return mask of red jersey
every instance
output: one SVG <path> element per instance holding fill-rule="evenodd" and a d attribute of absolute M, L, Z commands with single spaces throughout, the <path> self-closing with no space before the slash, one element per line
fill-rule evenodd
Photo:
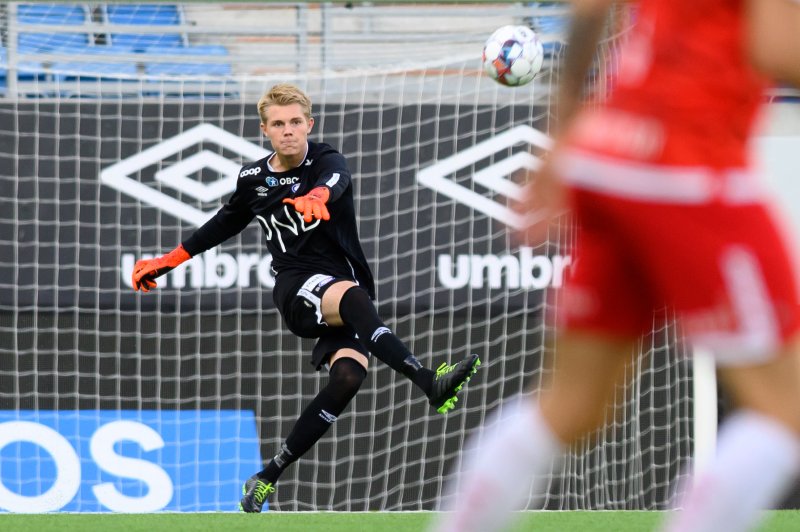
<path fill-rule="evenodd" d="M 651 330 L 653 309 L 674 308 L 692 340 L 715 350 L 721 362 L 736 364 L 764 362 L 800 330 L 800 286 L 795 278 L 796 267 L 755 172 L 747 163 L 748 148 L 765 83 L 749 65 L 745 48 L 743 0 L 641 0 L 638 23 L 621 53 L 620 73 L 608 102 L 580 114 L 569 134 L 569 142 L 552 161 L 571 191 L 571 209 L 580 228 L 573 254 L 578 257 L 563 296 L 566 303 L 558 310 L 565 327 L 633 337 Z"/>
<path fill-rule="evenodd" d="M 744 8 L 742 0 L 641 0 L 636 23 L 627 42 L 621 49 L 619 72 L 610 98 L 597 114 L 588 114 L 578 121 L 576 145 L 606 154 L 660 164 L 687 166 L 733 167 L 746 166 L 748 146 L 766 83 L 749 64 L 744 35 Z"/>

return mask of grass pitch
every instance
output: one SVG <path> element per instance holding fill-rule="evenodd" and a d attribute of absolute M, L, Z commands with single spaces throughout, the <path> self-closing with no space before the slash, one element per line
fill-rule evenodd
<path fill-rule="evenodd" d="M 73 532 L 111 531 L 118 532 L 154 532 L 164 530 L 175 532 L 201 531 L 250 532 L 254 530 L 278 530 L 282 532 L 350 532 L 359 531 L 382 532 L 419 532 L 427 530 L 433 522 L 434 514 L 427 512 L 270 512 L 259 515 L 251 515 L 231 513 L 94 514 L 42 514 L 34 515 L 0 514 L 0 531 Z M 577 530 L 584 532 L 638 532 L 654 529 L 664 516 L 661 512 L 573 511 L 569 512 L 527 512 L 513 531 L 518 532 L 532 530 L 550 532 Z M 759 532 L 786 532 L 800 530 L 800 511 L 769 511 L 768 520 Z"/>

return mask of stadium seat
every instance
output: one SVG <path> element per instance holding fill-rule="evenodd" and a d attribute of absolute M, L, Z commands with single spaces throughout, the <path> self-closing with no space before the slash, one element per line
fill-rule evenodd
<path fill-rule="evenodd" d="M 136 53 L 134 48 L 126 45 L 112 44 L 100 44 L 85 48 L 80 53 L 91 55 L 105 55 L 110 56 Z"/>
<path fill-rule="evenodd" d="M 21 26 L 18 38 L 18 49 L 20 53 L 44 53 L 65 48 L 87 46 L 90 42 L 90 37 L 88 33 L 60 33 L 24 32 L 24 26 L 33 24 L 42 25 L 61 25 L 80 26 L 87 22 L 87 12 L 84 6 L 80 5 L 60 4 L 22 4 L 17 7 L 17 23 Z"/>
<path fill-rule="evenodd" d="M 147 48 L 145 51 L 146 54 L 162 55 L 175 55 L 198 56 L 227 56 L 229 52 L 225 46 L 216 44 L 200 44 L 198 45 L 187 46 L 177 50 L 171 47 L 152 46 Z"/>
<path fill-rule="evenodd" d="M 70 25 L 83 25 L 87 20 L 87 13 L 85 7 L 81 5 L 57 4 L 21 4 L 17 6 L 17 22 L 20 24 L 47 24 Z"/>
<path fill-rule="evenodd" d="M 137 65 L 131 62 L 94 62 L 70 61 L 68 62 L 55 62 L 52 66 L 54 80 L 62 81 L 91 80 L 125 80 L 128 76 L 133 82 L 137 72 Z"/>
<path fill-rule="evenodd" d="M 160 26 L 180 25 L 182 21 L 180 11 L 177 5 L 135 4 L 109 4 L 104 9 L 104 15 L 107 23 L 114 24 Z M 176 33 L 150 34 L 137 34 L 111 33 L 111 40 L 113 44 L 133 47 L 137 52 L 142 52 L 147 48 L 152 46 L 171 47 L 183 47 L 186 43 L 186 39 L 182 34 Z"/>
<path fill-rule="evenodd" d="M 7 77 L 8 73 L 7 68 L 7 49 L 0 47 L 0 93 L 4 94 L 7 86 Z"/>
<path fill-rule="evenodd" d="M 17 64 L 17 79 L 20 81 L 41 81 L 46 79 L 46 70 L 42 62 L 38 61 L 27 61 L 22 61 Z M 6 48 L 0 46 L 0 84 L 4 89 L 7 85 L 8 77 L 8 53 Z"/>
<path fill-rule="evenodd" d="M 43 81 L 47 79 L 46 69 L 43 63 L 39 61 L 22 61 L 17 66 L 17 80 L 22 82 L 35 81 Z"/>
<path fill-rule="evenodd" d="M 558 14 L 548 15 L 546 10 L 553 10 L 556 14 L 560 9 L 562 13 L 564 9 L 564 4 L 559 2 L 547 1 L 531 3 L 541 9 L 541 14 L 531 18 L 530 23 L 531 27 L 538 33 L 548 35 L 551 39 L 555 37 L 565 40 L 569 22 L 568 17 Z M 554 58 L 558 56 L 564 45 L 562 40 L 548 40 L 542 43 L 546 58 Z"/>
<path fill-rule="evenodd" d="M 202 58 L 210 56 L 228 56 L 228 50 L 222 45 L 208 44 L 210 45 L 198 45 L 181 48 L 174 48 L 157 46 L 147 48 L 145 52 L 148 56 L 175 55 L 187 56 L 187 60 L 183 62 L 153 62 L 145 63 L 145 73 L 154 76 L 164 75 L 205 76 L 228 76 L 232 74 L 232 68 L 229 63 L 209 62 Z"/>
<path fill-rule="evenodd" d="M 148 25 L 179 25 L 181 22 L 180 12 L 177 5 L 159 4 L 111 4 L 106 7 L 106 14 L 108 22 L 113 24 Z"/>

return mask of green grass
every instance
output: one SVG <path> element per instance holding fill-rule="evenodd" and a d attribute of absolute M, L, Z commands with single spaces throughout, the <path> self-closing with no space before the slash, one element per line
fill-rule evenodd
<path fill-rule="evenodd" d="M 264 530 L 278 530 L 282 532 L 305 532 L 309 531 L 348 532 L 367 530 L 371 532 L 417 532 L 426 530 L 433 519 L 433 513 L 374 512 L 362 513 L 332 512 L 321 513 L 270 512 L 260 515 L 248 515 L 231 513 L 111 514 L 50 514 L 34 515 L 0 514 L 0 531 L 74 532 L 111 531 L 115 532 L 202 531 L 209 530 L 226 532 Z M 653 529 L 664 515 L 659 512 L 597 512 L 527 512 L 514 530 L 518 532 L 530 530 L 557 532 L 576 530 L 583 532 L 636 532 Z M 800 511 L 772 511 L 760 532 L 784 532 L 800 530 Z"/>

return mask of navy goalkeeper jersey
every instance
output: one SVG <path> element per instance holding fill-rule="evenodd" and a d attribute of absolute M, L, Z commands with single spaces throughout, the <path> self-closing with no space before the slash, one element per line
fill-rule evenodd
<path fill-rule="evenodd" d="M 272 258 L 272 268 L 279 275 L 285 272 L 317 274 L 322 273 L 339 277 L 352 278 L 374 298 L 374 280 L 360 244 L 355 216 L 351 178 L 344 156 L 328 144 L 309 142 L 307 154 L 300 166 L 284 172 L 271 171 L 267 163 L 270 156 L 244 166 L 240 170 L 235 191 L 226 204 L 206 223 L 183 242 L 183 246 L 190 255 L 194 256 L 216 246 L 240 232 L 255 218 L 264 231 L 267 246 Z M 291 204 L 283 204 L 283 199 L 303 196 L 319 185 L 330 189 L 330 197 L 326 205 L 330 213 L 330 221 L 313 220 L 307 224 Z"/>

